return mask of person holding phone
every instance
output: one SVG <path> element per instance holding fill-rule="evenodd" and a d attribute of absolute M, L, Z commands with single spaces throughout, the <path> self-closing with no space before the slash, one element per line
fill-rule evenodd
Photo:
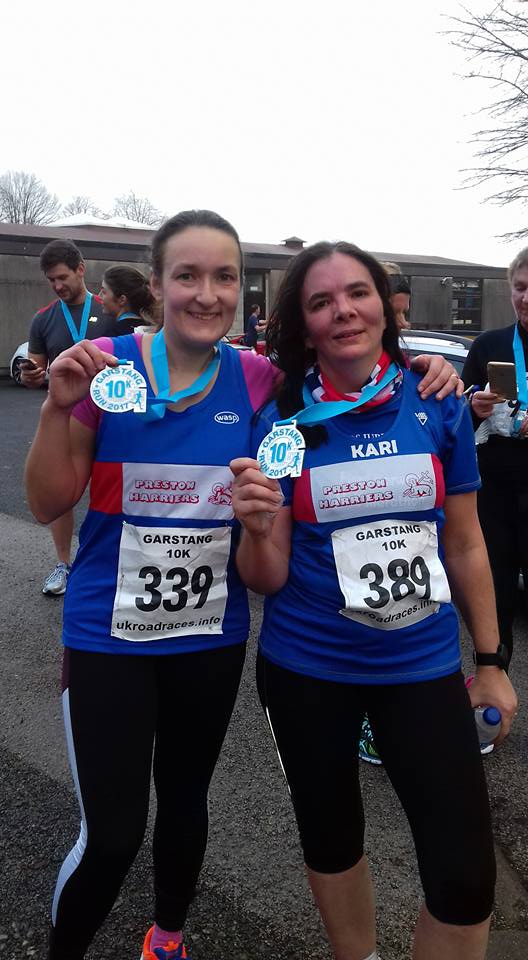
<path fill-rule="evenodd" d="M 482 486 L 478 493 L 478 512 L 488 551 L 494 581 L 500 641 L 496 660 L 507 670 L 513 653 L 513 626 L 518 603 L 519 572 L 528 570 L 528 458 L 527 379 L 528 349 L 528 246 L 516 256 L 508 270 L 512 304 L 516 319 L 515 323 L 503 329 L 487 331 L 477 337 L 469 351 L 462 374 L 465 384 L 471 388 L 469 396 L 476 435 L 477 450 Z M 501 395 L 516 398 L 511 400 L 501 399 Z"/>
<path fill-rule="evenodd" d="M 88 291 L 85 281 L 85 263 L 81 251 L 72 240 L 53 240 L 45 246 L 40 256 L 40 267 L 57 298 L 36 312 L 31 322 L 29 336 L 28 359 L 22 366 L 21 383 L 30 390 L 40 388 L 44 384 L 48 367 L 62 351 L 81 339 L 92 340 L 108 333 L 102 301 Z M 54 597 L 64 595 L 70 570 L 74 519 L 72 510 L 68 510 L 49 524 L 56 553 L 56 564 L 43 583 L 42 592 L 45 596 Z"/>

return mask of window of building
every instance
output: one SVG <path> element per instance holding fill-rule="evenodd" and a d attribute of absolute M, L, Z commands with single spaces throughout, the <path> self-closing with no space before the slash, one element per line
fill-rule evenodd
<path fill-rule="evenodd" d="M 453 278 L 452 283 L 452 294 L 451 321 L 453 329 L 480 330 L 481 326 L 482 296 L 482 282 L 478 280 L 469 280 Z"/>

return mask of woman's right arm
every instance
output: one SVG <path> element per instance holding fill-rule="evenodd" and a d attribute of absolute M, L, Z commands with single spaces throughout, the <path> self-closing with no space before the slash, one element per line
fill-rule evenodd
<path fill-rule="evenodd" d="M 36 519 L 44 523 L 49 523 L 70 509 L 81 497 L 90 476 L 95 442 L 95 432 L 70 416 L 74 406 L 88 394 L 91 381 L 107 364 L 116 366 L 116 358 L 102 351 L 91 341 L 82 341 L 59 355 L 50 368 L 48 397 L 43 405 L 36 435 L 27 458 L 25 476 L 29 505 Z"/>
<path fill-rule="evenodd" d="M 284 499 L 279 483 L 266 477 L 261 471 L 257 461 L 247 458 L 240 458 L 230 462 L 230 468 L 235 476 L 233 487 L 233 509 L 242 526 L 242 535 L 237 554 L 237 567 L 242 580 L 251 589 L 260 594 L 272 594 L 281 589 L 288 577 L 291 536 L 291 508 L 282 506 Z"/>

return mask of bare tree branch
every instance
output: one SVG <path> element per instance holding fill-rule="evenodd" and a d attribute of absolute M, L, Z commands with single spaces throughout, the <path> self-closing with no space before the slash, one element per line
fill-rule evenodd
<path fill-rule="evenodd" d="M 137 197 L 132 190 L 126 195 L 116 198 L 113 210 L 113 215 L 127 218 L 149 226 L 158 226 L 161 222 L 163 218 L 161 212 L 146 198 Z"/>
<path fill-rule="evenodd" d="M 478 14 L 463 6 L 463 16 L 450 18 L 455 27 L 445 32 L 452 45 L 465 52 L 468 63 L 482 65 L 466 73 L 467 79 L 484 81 L 492 85 L 492 100 L 480 109 L 479 113 L 485 114 L 496 124 L 476 131 L 472 142 L 479 148 L 474 152 L 481 165 L 462 171 L 467 175 L 463 183 L 464 188 L 490 183 L 493 191 L 487 199 L 501 205 L 516 203 L 525 206 L 528 201 L 528 27 L 527 0 L 499 0 L 485 14 Z M 503 238 L 512 239 L 528 236 L 527 228 L 505 234 Z"/>
<path fill-rule="evenodd" d="M 57 218 L 60 211 L 60 205 L 56 195 L 50 193 L 41 181 L 33 174 L 22 171 L 8 171 L 0 177 L 0 221 L 21 224 L 25 223 L 44 224 L 50 223 Z"/>
<path fill-rule="evenodd" d="M 104 214 L 93 202 L 89 197 L 82 195 L 76 195 L 63 207 L 62 211 L 63 215 L 67 216 L 86 213 L 102 218 L 107 218 L 108 215 Z"/>

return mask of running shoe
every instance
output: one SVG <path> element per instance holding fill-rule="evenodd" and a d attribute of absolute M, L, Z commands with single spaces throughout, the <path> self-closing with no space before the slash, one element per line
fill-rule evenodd
<path fill-rule="evenodd" d="M 63 562 L 59 562 L 45 580 L 43 585 L 42 592 L 45 595 L 59 596 L 64 594 L 66 590 L 67 582 L 71 567 Z"/>
<path fill-rule="evenodd" d="M 142 953 L 141 960 L 187 960 L 188 956 L 183 942 L 177 944 L 173 941 L 169 941 L 164 947 L 156 947 L 153 952 L 150 947 L 154 927 L 152 926 L 147 933 L 145 939 Z"/>
<path fill-rule="evenodd" d="M 369 763 L 376 765 L 382 765 L 382 761 L 375 746 L 372 732 L 367 715 L 363 719 L 361 735 L 359 742 L 359 758 Z"/>

